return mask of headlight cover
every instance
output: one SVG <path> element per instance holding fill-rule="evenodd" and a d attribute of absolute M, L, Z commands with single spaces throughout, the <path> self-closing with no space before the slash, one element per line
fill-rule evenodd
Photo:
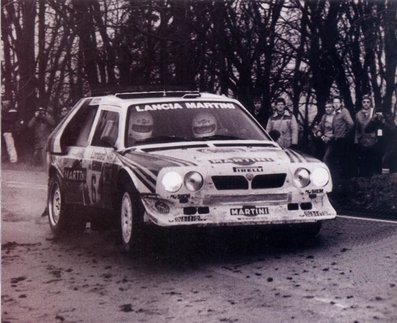
<path fill-rule="evenodd" d="M 326 169 L 322 167 L 318 167 L 312 172 L 311 177 L 313 184 L 319 187 L 323 187 L 329 183 L 330 177 L 329 173 Z"/>
<path fill-rule="evenodd" d="M 181 187 L 183 183 L 183 180 L 180 174 L 176 173 L 178 172 L 171 171 L 171 172 L 166 173 L 163 177 L 161 182 L 165 190 L 173 193 L 178 191 Z"/>
<path fill-rule="evenodd" d="M 189 191 L 194 192 L 195 192 L 201 189 L 204 181 L 202 176 L 200 173 L 193 171 L 192 172 L 188 172 L 185 176 L 184 181 L 185 186 Z"/>
<path fill-rule="evenodd" d="M 299 168 L 295 171 L 294 175 L 293 182 L 295 186 L 299 188 L 303 188 L 309 185 L 310 183 L 310 172 L 305 168 Z"/>

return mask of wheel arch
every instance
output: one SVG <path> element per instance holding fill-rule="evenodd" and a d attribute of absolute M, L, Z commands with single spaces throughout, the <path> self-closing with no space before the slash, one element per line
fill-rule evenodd
<path fill-rule="evenodd" d="M 61 178 L 62 177 L 60 172 L 55 166 L 51 165 L 48 170 L 48 180 L 47 195 L 47 199 L 49 199 L 50 190 L 51 182 L 51 181 L 57 177 Z"/>
<path fill-rule="evenodd" d="M 137 188 L 137 184 L 131 173 L 131 172 L 124 168 L 121 168 L 117 174 L 117 178 L 115 184 L 115 189 L 112 191 L 114 192 L 113 197 L 113 204 L 115 208 L 117 208 L 120 197 L 124 188 L 129 184 L 134 193 L 138 194 L 139 196 L 139 192 Z"/>

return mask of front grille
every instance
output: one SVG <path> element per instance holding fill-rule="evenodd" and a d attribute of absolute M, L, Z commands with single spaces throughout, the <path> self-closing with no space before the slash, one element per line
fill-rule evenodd
<path fill-rule="evenodd" d="M 248 189 L 248 183 L 247 179 L 243 176 L 212 176 L 212 180 L 217 190 L 237 190 Z"/>
<path fill-rule="evenodd" d="M 253 180 L 251 185 L 252 189 L 260 189 L 275 188 L 282 187 L 284 184 L 286 178 L 286 174 L 262 174 L 264 175 L 259 175 L 255 176 Z"/>
<path fill-rule="evenodd" d="M 245 190 L 249 188 L 249 183 L 245 176 L 231 175 L 233 176 L 212 176 L 213 182 L 217 190 Z M 280 173 L 278 174 L 266 174 L 256 175 L 253 179 L 251 183 L 251 189 L 263 189 L 278 188 L 283 186 L 286 178 L 286 173 Z"/>

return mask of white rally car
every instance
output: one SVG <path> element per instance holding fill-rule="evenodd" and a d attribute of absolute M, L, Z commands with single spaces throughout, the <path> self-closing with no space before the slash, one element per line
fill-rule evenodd
<path fill-rule="evenodd" d="M 336 213 L 327 196 L 332 189 L 332 180 L 327 166 L 320 161 L 291 150 L 283 150 L 263 129 L 238 101 L 222 96 L 204 93 L 175 91 L 171 92 L 122 93 L 98 97 L 90 97 L 81 99 L 52 133 L 48 142 L 49 177 L 48 196 L 48 213 L 50 226 L 55 235 L 85 228 L 85 223 L 93 217 L 107 219 L 117 219 L 120 229 L 120 236 L 126 250 L 131 250 L 140 240 L 148 224 L 165 227 L 174 226 L 195 226 L 297 224 L 305 223 L 309 233 L 314 236 L 319 232 L 321 221 L 335 219 Z"/>

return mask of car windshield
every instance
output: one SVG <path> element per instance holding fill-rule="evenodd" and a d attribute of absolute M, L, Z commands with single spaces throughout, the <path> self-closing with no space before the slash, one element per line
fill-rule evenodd
<path fill-rule="evenodd" d="M 206 140 L 270 140 L 270 137 L 261 129 L 257 125 L 251 117 L 237 105 L 231 102 L 207 101 L 185 101 L 181 102 L 166 102 L 131 105 L 128 110 L 125 146 L 129 147 L 140 144 Z"/>

